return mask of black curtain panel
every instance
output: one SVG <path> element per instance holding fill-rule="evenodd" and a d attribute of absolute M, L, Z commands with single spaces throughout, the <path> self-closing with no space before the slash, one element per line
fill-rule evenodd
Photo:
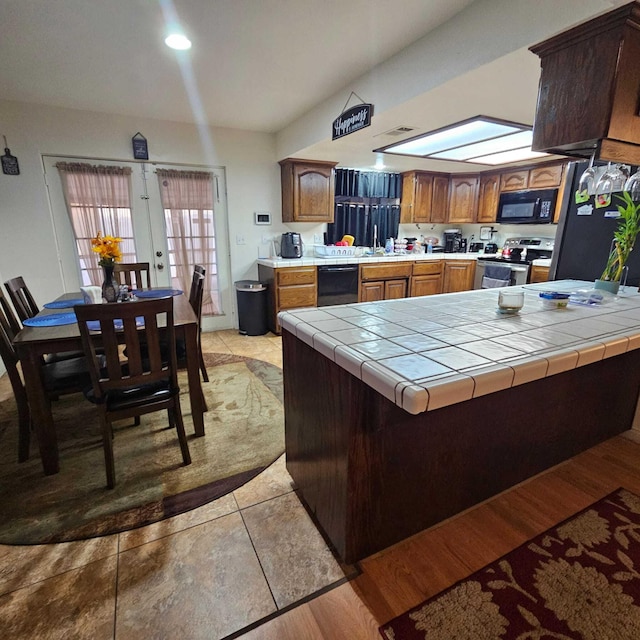
<path fill-rule="evenodd" d="M 335 197 L 382 198 L 401 198 L 402 174 L 396 173 L 368 171 L 361 171 L 350 169 L 335 169 Z"/>
<path fill-rule="evenodd" d="M 373 247 L 374 231 L 374 225 L 377 229 L 377 238 L 378 244 L 383 246 L 387 238 L 397 238 L 400 218 L 400 206 L 396 204 L 361 204 L 337 203 L 335 207 L 334 222 L 329 224 L 327 230 L 327 241 L 330 245 L 341 240 L 345 233 L 354 236 L 354 245 Z"/>
<path fill-rule="evenodd" d="M 356 246 L 373 246 L 374 226 L 377 227 L 377 239 L 379 244 L 383 246 L 387 238 L 397 237 L 400 214 L 399 200 L 402 188 L 402 179 L 399 173 L 364 171 L 349 169 L 335 169 L 335 194 L 336 198 L 334 222 L 329 224 L 327 230 L 327 241 L 330 245 L 341 240 L 345 233 L 354 236 Z"/>

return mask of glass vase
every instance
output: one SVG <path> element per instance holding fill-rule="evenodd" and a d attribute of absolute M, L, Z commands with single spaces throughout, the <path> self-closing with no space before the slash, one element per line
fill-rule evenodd
<path fill-rule="evenodd" d="M 104 302 L 110 303 L 117 302 L 119 289 L 119 285 L 114 276 L 114 265 L 110 265 L 106 266 L 103 266 L 104 278 L 102 285 L 102 297 Z"/>

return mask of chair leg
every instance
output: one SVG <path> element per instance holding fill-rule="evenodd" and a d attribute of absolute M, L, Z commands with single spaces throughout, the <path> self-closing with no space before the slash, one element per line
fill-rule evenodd
<path fill-rule="evenodd" d="M 172 408 L 168 409 L 169 419 L 170 423 L 175 424 L 183 459 L 184 466 L 191 464 L 191 458 L 185 431 L 183 421 L 180 405 L 177 402 Z"/>
<path fill-rule="evenodd" d="M 107 481 L 107 486 L 110 490 L 115 487 L 115 468 L 113 450 L 113 433 L 111 424 L 104 415 L 101 415 L 102 428 L 103 432 L 103 443 L 105 462 L 105 466 Z"/>
<path fill-rule="evenodd" d="M 19 403 L 18 408 L 18 462 L 21 463 L 29 460 L 30 444 L 30 439 L 31 421 L 30 412 L 28 406 L 21 406 Z"/>
<path fill-rule="evenodd" d="M 209 382 L 208 372 L 207 371 L 204 361 L 202 353 L 200 352 L 199 356 L 200 364 L 200 368 L 204 382 Z"/>
<path fill-rule="evenodd" d="M 202 351 L 201 340 L 201 335 L 199 330 L 198 337 L 198 352 L 199 358 L 200 368 L 204 382 L 209 382 L 208 373 L 205 365 Z"/>

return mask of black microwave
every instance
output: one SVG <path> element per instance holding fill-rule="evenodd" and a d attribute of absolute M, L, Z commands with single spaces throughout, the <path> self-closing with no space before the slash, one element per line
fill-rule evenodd
<path fill-rule="evenodd" d="M 500 196 L 496 222 L 507 224 L 544 224 L 552 222 L 558 193 L 558 189 L 546 189 L 542 190 L 529 190 L 510 192 L 504 192 Z"/>

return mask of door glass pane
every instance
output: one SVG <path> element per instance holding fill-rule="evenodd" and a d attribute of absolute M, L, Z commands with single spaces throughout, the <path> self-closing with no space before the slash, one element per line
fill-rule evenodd
<path fill-rule="evenodd" d="M 199 264 L 205 268 L 206 275 L 203 300 L 203 315 L 218 315 L 222 313 L 220 288 L 218 277 L 213 200 L 213 176 L 210 172 L 169 170 L 158 169 L 157 173 L 159 181 L 162 204 L 164 209 L 168 244 L 172 286 L 187 291 L 190 286 L 194 265 Z"/>
<path fill-rule="evenodd" d="M 74 234 L 81 275 L 81 284 L 86 285 L 100 285 L 103 279 L 102 269 L 98 265 L 98 255 L 92 251 L 91 241 L 98 233 L 121 238 L 122 262 L 137 262 L 132 224 L 130 168 L 124 167 L 61 162 L 56 164 L 60 174 L 68 212 Z"/>

